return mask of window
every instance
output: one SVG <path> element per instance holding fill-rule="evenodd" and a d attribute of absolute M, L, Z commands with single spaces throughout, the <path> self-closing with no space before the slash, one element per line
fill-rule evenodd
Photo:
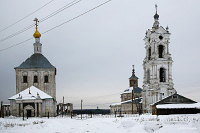
<path fill-rule="evenodd" d="M 38 76 L 34 76 L 34 83 L 38 83 Z"/>
<path fill-rule="evenodd" d="M 166 72 L 164 68 L 160 68 L 160 82 L 166 82 Z"/>
<path fill-rule="evenodd" d="M 148 60 L 152 59 L 151 58 L 151 46 L 148 50 Z"/>
<path fill-rule="evenodd" d="M 28 80 L 27 76 L 23 76 L 23 83 L 27 83 L 28 81 Z"/>
<path fill-rule="evenodd" d="M 48 76 L 46 76 L 48 75 L 44 76 L 44 83 L 48 83 L 49 81 L 48 80 Z"/>
<path fill-rule="evenodd" d="M 158 48 L 158 50 L 159 58 L 163 58 L 164 50 L 164 46 L 163 45 L 159 45 Z"/>

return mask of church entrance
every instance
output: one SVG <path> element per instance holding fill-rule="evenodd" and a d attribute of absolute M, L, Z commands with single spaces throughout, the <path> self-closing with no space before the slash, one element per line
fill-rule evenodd
<path fill-rule="evenodd" d="M 31 110 L 27 110 L 27 117 L 31 117 L 32 115 L 32 111 Z"/>

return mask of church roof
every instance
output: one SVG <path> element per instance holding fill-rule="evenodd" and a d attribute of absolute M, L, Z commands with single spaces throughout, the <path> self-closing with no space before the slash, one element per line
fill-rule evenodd
<path fill-rule="evenodd" d="M 168 104 L 186 104 L 197 103 L 197 102 L 183 96 L 179 94 L 175 93 L 174 94 L 166 97 L 150 105 Z M 173 99 L 177 99 L 178 100 L 173 100 Z"/>
<path fill-rule="evenodd" d="M 133 75 L 128 79 L 133 80 L 135 79 L 136 80 L 139 78 L 137 76 Z"/>
<path fill-rule="evenodd" d="M 142 89 L 138 87 L 137 87 L 135 88 L 134 89 L 134 93 L 141 93 L 142 91 Z M 129 88 L 125 90 L 123 90 L 125 91 L 121 94 L 132 93 L 132 88 Z"/>
<path fill-rule="evenodd" d="M 55 68 L 47 59 L 46 57 L 41 54 L 37 53 L 33 54 L 30 58 L 26 59 L 26 61 L 25 61 L 19 66 L 14 69 L 20 68 L 18 69 L 36 68 Z"/>
<path fill-rule="evenodd" d="M 23 91 L 22 91 L 19 93 L 9 98 L 8 100 L 29 100 L 44 99 L 52 99 L 52 97 L 47 94 L 34 86 L 30 86 L 32 87 L 26 89 Z"/>

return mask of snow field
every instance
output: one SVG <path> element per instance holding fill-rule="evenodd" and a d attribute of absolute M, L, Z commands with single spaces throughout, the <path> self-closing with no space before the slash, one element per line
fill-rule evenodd
<path fill-rule="evenodd" d="M 175 133 L 173 132 L 180 133 L 200 133 L 200 114 L 196 114 L 192 115 L 167 115 L 163 116 L 143 115 L 140 116 L 136 115 L 125 115 L 125 117 L 118 117 L 116 118 L 112 115 L 107 115 L 103 116 L 99 115 L 96 115 L 91 118 L 85 116 L 81 121 L 80 116 L 78 116 L 72 119 L 69 117 L 58 117 L 47 119 L 49 118 L 33 118 L 25 119 L 24 121 L 20 118 L 14 117 L 0 118 L 0 133 L 28 133 L 26 132 L 33 133 L 133 133 L 131 132 L 140 133 L 154 133 L 152 132 L 159 133 Z"/>

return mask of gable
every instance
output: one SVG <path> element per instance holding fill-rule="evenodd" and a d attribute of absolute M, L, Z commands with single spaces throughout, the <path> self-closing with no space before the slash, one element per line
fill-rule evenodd
<path fill-rule="evenodd" d="M 166 33 L 170 33 L 168 32 L 161 26 L 156 30 L 156 32 L 161 34 Z"/>
<path fill-rule="evenodd" d="M 163 104 L 181 104 L 186 103 L 187 104 L 194 103 L 198 103 L 194 101 L 181 95 L 177 94 L 174 94 L 161 100 L 155 103 L 154 104 L 154 105 Z"/>
<path fill-rule="evenodd" d="M 36 86 L 31 86 L 31 87 L 26 89 L 15 95 L 9 98 L 8 100 L 28 100 L 43 99 L 53 99 L 52 97 L 41 90 L 35 87 Z"/>

